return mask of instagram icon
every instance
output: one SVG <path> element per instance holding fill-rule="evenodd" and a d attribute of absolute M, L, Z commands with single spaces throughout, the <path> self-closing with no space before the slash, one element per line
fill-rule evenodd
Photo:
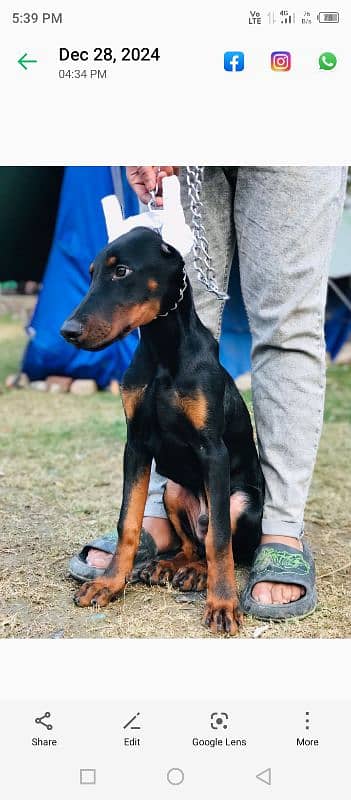
<path fill-rule="evenodd" d="M 277 71 L 281 72 L 290 71 L 291 67 L 291 53 L 287 51 L 276 51 L 271 54 L 271 67 L 273 71 Z"/>

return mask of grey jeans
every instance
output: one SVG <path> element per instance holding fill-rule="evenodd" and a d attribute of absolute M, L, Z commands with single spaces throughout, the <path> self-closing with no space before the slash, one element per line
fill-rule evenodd
<path fill-rule="evenodd" d="M 345 196 L 346 167 L 205 167 L 203 187 L 204 221 L 219 287 L 226 291 L 235 247 L 238 251 L 242 292 L 252 335 L 252 384 L 254 411 L 260 459 L 266 482 L 266 493 L 262 527 L 263 533 L 299 537 L 303 534 L 304 509 L 312 475 L 322 426 L 325 386 L 324 314 L 329 263 Z M 219 338 L 223 305 L 199 283 L 189 256 L 186 264 L 194 292 L 197 311 L 204 324 Z M 145 516 L 167 517 L 162 497 L 166 481 L 153 468 Z M 189 222 L 189 212 L 184 169 L 181 173 L 182 201 Z"/>

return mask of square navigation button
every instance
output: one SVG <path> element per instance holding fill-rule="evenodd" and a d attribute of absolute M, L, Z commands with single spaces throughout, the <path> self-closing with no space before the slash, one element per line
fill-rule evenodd
<path fill-rule="evenodd" d="M 95 785 L 96 783 L 96 770 L 94 769 L 81 769 L 80 772 L 80 784 L 83 785 Z"/>

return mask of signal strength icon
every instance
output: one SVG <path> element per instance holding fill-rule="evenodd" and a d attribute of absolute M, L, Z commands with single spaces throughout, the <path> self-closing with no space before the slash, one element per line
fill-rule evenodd
<path fill-rule="evenodd" d="M 281 20 L 281 24 L 294 24 L 296 20 L 296 16 L 295 13 L 291 13 L 287 10 L 284 10 L 280 11 Z"/>

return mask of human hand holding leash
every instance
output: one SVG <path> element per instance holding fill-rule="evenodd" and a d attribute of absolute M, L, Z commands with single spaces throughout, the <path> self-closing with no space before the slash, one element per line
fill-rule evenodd
<path fill-rule="evenodd" d="M 130 185 L 136 193 L 140 201 L 147 205 L 152 198 L 150 192 L 158 188 L 158 193 L 155 199 L 156 206 L 163 207 L 162 186 L 163 177 L 168 177 L 172 175 L 179 175 L 179 167 L 175 166 L 130 166 L 126 168 L 127 179 Z"/>

